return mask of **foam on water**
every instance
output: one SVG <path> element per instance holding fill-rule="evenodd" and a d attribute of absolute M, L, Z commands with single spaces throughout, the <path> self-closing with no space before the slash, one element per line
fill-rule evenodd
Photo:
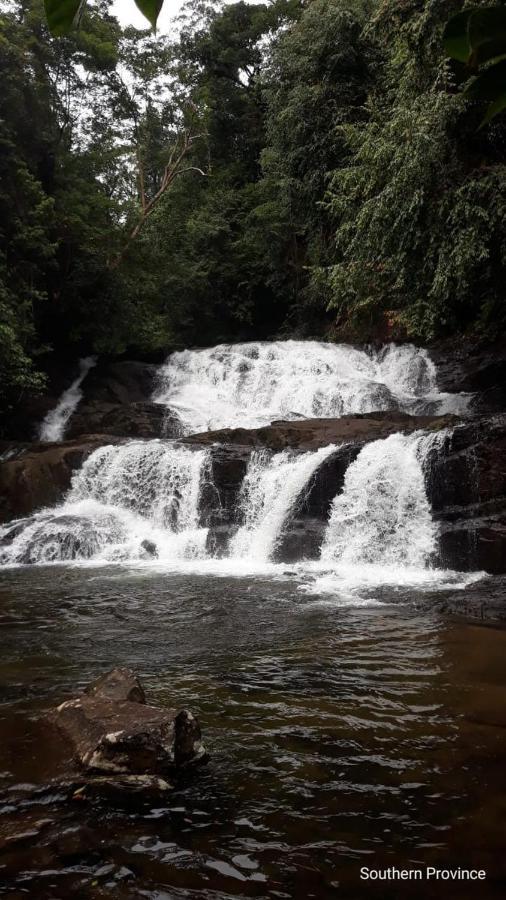
<path fill-rule="evenodd" d="M 277 419 L 291 420 L 301 417 L 335 417 L 350 414 L 393 409 L 415 414 L 456 412 L 466 407 L 468 399 L 465 395 L 441 394 L 438 389 L 436 369 L 427 352 L 412 345 L 389 345 L 377 351 L 321 342 L 288 340 L 227 345 L 196 351 L 188 350 L 172 354 L 159 372 L 159 383 L 153 399 L 179 415 L 185 434 L 230 427 L 254 428 L 265 425 Z"/>

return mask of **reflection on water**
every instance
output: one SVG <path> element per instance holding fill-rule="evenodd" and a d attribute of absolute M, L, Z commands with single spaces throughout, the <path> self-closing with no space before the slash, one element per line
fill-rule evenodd
<path fill-rule="evenodd" d="M 0 586 L 1 657 L 0 762 L 2 816 L 0 827 L 1 894 L 11 897 L 62 898 L 277 898 L 448 897 L 504 897 L 506 866 L 503 861 L 506 765 L 505 632 L 445 622 L 432 612 L 417 613 L 409 603 L 343 607 L 297 590 L 289 581 L 157 575 L 56 568 L 4 573 Z M 209 766 L 176 787 L 169 800 L 132 804 L 70 803 L 59 788 L 46 786 L 67 767 L 66 750 L 45 732 L 37 714 L 114 664 L 127 664 L 140 672 L 153 702 L 188 705 L 199 714 L 212 757 Z M 395 882 L 372 886 L 359 881 L 360 867 L 472 866 L 488 869 L 487 883 L 438 885 Z"/>

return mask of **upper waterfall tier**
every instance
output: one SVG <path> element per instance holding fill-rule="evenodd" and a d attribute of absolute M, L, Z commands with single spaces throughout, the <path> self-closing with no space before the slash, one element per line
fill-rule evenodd
<path fill-rule="evenodd" d="M 464 395 L 443 394 L 438 391 L 436 369 L 427 352 L 412 345 L 389 345 L 379 350 L 363 350 L 350 346 L 311 341 L 287 341 L 222 345 L 207 349 L 174 353 L 160 369 L 158 383 L 153 399 L 177 413 L 186 434 L 229 427 L 255 428 L 279 419 L 290 420 L 302 417 L 325 418 L 382 410 L 398 410 L 412 414 L 462 412 L 468 401 Z"/>

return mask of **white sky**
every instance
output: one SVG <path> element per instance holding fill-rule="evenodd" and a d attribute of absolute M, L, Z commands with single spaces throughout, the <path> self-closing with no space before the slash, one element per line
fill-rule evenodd
<path fill-rule="evenodd" d="M 134 0 L 112 0 L 111 6 L 111 10 L 118 18 L 122 25 L 132 25 L 138 28 L 145 28 L 149 27 L 149 23 L 140 12 L 135 4 Z M 165 0 L 158 21 L 157 27 L 160 32 L 167 33 L 171 31 L 171 20 L 176 16 L 183 5 L 184 0 Z"/>

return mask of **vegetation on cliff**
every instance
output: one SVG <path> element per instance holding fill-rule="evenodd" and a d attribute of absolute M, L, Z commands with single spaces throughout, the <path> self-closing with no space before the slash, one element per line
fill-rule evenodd
<path fill-rule="evenodd" d="M 496 334 L 504 328 L 506 172 L 506 121 L 501 114 L 480 129 L 487 103 L 462 98 L 462 67 L 446 58 L 442 36 L 447 19 L 469 5 L 458 0 L 282 0 L 257 4 L 190 1 L 172 37 L 120 28 L 106 0 L 89 0 L 79 30 L 57 39 L 48 32 L 42 0 L 16 0 L 0 4 L 0 66 L 3 74 L 0 101 L 0 374 L 3 410 L 13 406 L 24 391 L 40 389 L 49 355 L 151 353 L 174 346 L 290 334 L 367 339 L 387 320 L 398 332 L 422 341 L 459 332 Z"/>

